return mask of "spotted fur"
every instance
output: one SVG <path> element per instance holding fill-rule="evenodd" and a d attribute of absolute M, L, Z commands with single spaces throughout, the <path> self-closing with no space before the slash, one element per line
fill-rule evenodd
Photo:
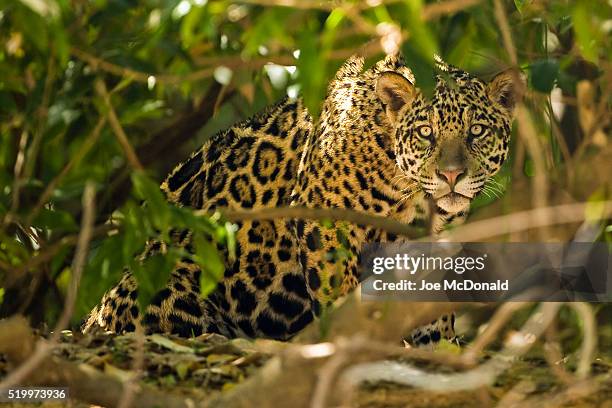
<path fill-rule="evenodd" d="M 487 179 L 497 172 L 507 155 L 512 109 L 513 87 L 504 73 L 487 84 L 454 67 L 440 63 L 441 72 L 432 100 L 425 98 L 414 85 L 415 78 L 399 57 L 390 56 L 364 71 L 364 60 L 355 56 L 345 63 L 330 85 L 316 126 L 300 100 L 286 99 L 259 115 L 214 136 L 167 177 L 161 187 L 170 202 L 199 209 L 255 209 L 290 205 L 317 208 L 351 208 L 408 223 L 432 218 L 432 232 L 439 232 L 446 224 L 464 219 L 471 199 L 482 189 Z M 326 227 L 315 221 L 297 220 L 247 221 L 238 224 L 236 259 L 226 263 L 224 279 L 206 300 L 198 297 L 200 268 L 188 257 L 181 259 L 173 270 L 167 286 L 154 297 L 142 320 L 148 330 L 188 336 L 211 332 L 234 336 L 288 339 L 309 324 L 322 309 L 357 286 L 360 278 L 357 266 L 362 245 L 367 242 L 396 240 L 393 236 L 367 226 L 339 222 Z M 121 282 L 105 295 L 84 326 L 84 332 L 97 326 L 117 332 L 134 330 L 134 319 L 139 318 L 136 281 L 127 270 Z M 454 316 L 449 314 L 412 333 L 414 342 L 423 344 L 454 337 Z M 190 247 L 189 231 L 173 231 L 173 245 Z M 151 242 L 145 254 L 166 250 L 165 243 Z"/>

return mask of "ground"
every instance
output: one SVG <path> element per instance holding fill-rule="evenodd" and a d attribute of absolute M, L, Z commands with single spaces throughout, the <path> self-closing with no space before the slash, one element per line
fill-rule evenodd
<path fill-rule="evenodd" d="M 146 336 L 143 383 L 163 393 L 199 401 L 206 401 L 225 393 L 257 373 L 274 355 L 287 348 L 287 343 L 265 340 L 249 341 L 241 339 L 228 340 L 224 336 L 207 334 L 191 339 L 156 335 Z M 516 363 L 491 386 L 479 390 L 448 393 L 434 393 L 388 383 L 382 384 L 366 384 L 358 390 L 350 406 L 359 407 L 477 407 L 497 405 L 503 401 L 508 405 L 513 397 L 516 403 L 527 403 L 516 400 L 519 396 L 531 402 L 550 406 L 583 407 L 609 407 L 612 400 L 612 360 L 608 358 L 597 358 L 592 367 L 596 389 L 586 389 L 584 393 L 574 392 L 571 398 L 567 392 L 568 385 L 562 383 L 551 371 L 543 355 L 542 350 L 538 347 Z M 129 378 L 136 354 L 135 337 L 133 333 L 120 336 L 100 334 L 93 336 L 65 331 L 62 336 L 59 346 L 53 353 L 62 360 L 84 364 L 120 381 Z M 430 363 L 412 360 L 404 360 L 409 364 L 446 373 L 451 369 Z M 92 405 L 79 401 L 70 401 L 69 407 L 88 407 Z M 6 373 L 7 362 L 0 359 L 0 377 Z M 45 403 L 44 407 L 66 406 L 58 403 Z M 572 363 L 571 357 L 560 364 L 570 367 Z M 40 406 L 33 404 L 18 404 L 19 407 Z M 308 403 L 295 400 L 296 407 Z"/>

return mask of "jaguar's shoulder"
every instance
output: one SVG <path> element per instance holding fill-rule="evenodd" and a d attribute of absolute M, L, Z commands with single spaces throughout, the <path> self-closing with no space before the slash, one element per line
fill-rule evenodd
<path fill-rule="evenodd" d="M 277 201 L 283 201 L 287 199 L 290 189 L 305 142 L 313 127 L 312 119 L 301 99 L 285 98 L 279 102 L 267 108 L 263 111 L 216 134 L 210 138 L 186 160 L 175 167 L 162 184 L 161 188 L 171 202 L 196 208 L 211 209 L 217 207 L 230 207 L 235 206 L 249 208 L 268 203 L 256 202 L 263 190 L 284 188 L 284 197 L 277 197 Z M 240 192 L 246 188 L 246 194 Z"/>

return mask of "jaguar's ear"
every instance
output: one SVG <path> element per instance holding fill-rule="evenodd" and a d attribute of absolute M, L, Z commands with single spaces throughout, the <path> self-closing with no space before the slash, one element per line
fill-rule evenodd
<path fill-rule="evenodd" d="M 509 69 L 498 74 L 491 80 L 487 86 L 487 95 L 492 102 L 504 109 L 510 113 L 512 113 L 518 101 L 521 99 L 525 89 L 525 82 L 519 71 L 513 69 Z"/>
<path fill-rule="evenodd" d="M 386 113 L 393 125 L 396 125 L 401 111 L 407 105 L 415 98 L 417 91 L 415 87 L 403 76 L 394 72 L 383 72 L 377 80 L 375 89 L 378 97 L 386 107 Z"/>

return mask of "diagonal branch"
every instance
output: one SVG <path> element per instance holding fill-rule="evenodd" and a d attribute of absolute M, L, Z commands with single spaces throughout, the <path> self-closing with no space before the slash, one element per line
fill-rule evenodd
<path fill-rule="evenodd" d="M 96 91 L 103 100 L 107 109 L 106 113 L 110 124 L 116 137 L 122 148 L 131 167 L 136 170 L 143 170 L 143 167 L 129 141 L 127 136 L 120 123 L 111 102 L 109 94 L 104 83 L 101 79 L 96 79 L 94 86 L 95 86 Z"/>
<path fill-rule="evenodd" d="M 34 207 L 30 212 L 26 220 L 26 225 L 31 225 L 32 221 L 47 202 L 60 182 L 72 169 L 89 151 L 95 144 L 107 119 L 102 116 L 97 123 L 94 128 L 80 147 L 76 153 L 60 172 L 47 186 L 40 196 L 38 201 Z"/>

